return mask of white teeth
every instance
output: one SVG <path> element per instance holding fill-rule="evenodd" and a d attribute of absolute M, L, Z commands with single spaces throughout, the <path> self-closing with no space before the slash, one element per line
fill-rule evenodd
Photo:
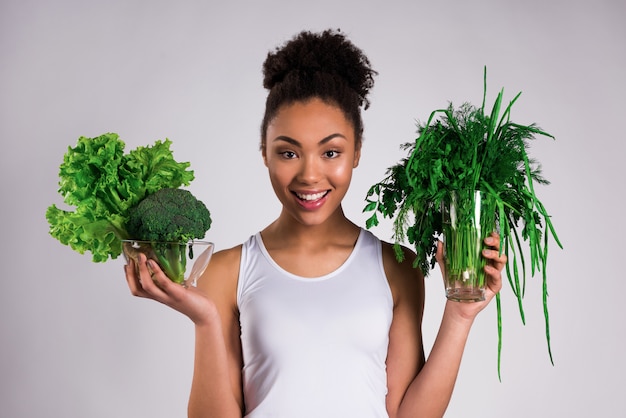
<path fill-rule="evenodd" d="M 325 196 L 326 192 L 319 192 L 321 193 L 310 194 L 306 194 L 296 193 L 297 197 L 301 199 L 301 200 L 312 201 L 317 200 Z"/>

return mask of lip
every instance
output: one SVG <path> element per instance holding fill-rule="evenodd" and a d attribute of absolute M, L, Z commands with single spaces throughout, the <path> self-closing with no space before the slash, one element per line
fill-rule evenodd
<path fill-rule="evenodd" d="M 294 196 L 296 201 L 300 206 L 306 210 L 315 210 L 322 206 L 325 203 L 330 192 L 330 190 L 323 190 L 319 191 L 293 191 L 292 193 Z"/>

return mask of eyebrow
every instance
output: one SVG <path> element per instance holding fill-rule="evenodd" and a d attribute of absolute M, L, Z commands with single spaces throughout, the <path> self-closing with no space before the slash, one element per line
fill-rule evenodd
<path fill-rule="evenodd" d="M 295 146 L 301 147 L 301 143 L 295 139 L 292 138 L 287 136 L 281 135 L 276 137 L 273 141 L 282 141 L 286 142 Z M 345 136 L 339 133 L 334 133 L 322 139 L 318 142 L 318 145 L 323 145 L 327 143 L 333 139 L 337 137 L 347 139 Z"/>

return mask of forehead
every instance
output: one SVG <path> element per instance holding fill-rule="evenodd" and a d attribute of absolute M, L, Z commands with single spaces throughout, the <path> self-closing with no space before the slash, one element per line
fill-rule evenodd
<path fill-rule="evenodd" d="M 301 140 L 309 138 L 316 140 L 326 137 L 331 134 L 339 133 L 347 138 L 354 140 L 354 128 L 341 109 L 335 105 L 329 104 L 319 99 L 315 98 L 304 102 L 297 102 L 281 107 L 276 116 L 268 125 L 268 139 L 271 141 L 275 136 L 286 135 Z"/>

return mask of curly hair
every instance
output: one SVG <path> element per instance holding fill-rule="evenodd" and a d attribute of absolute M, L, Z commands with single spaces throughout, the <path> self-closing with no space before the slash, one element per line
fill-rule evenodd
<path fill-rule="evenodd" d="M 341 109 L 354 128 L 357 145 L 362 141 L 363 125 L 360 108 L 368 109 L 369 105 L 367 96 L 374 83 L 374 76 L 378 73 L 372 69 L 369 61 L 362 51 L 349 41 L 340 30 L 326 30 L 320 33 L 302 31 L 292 39 L 268 54 L 263 66 L 263 85 L 269 92 L 266 101 L 266 106 L 261 128 L 261 149 L 265 148 L 267 127 L 282 106 L 311 99 L 318 98 Z"/>

